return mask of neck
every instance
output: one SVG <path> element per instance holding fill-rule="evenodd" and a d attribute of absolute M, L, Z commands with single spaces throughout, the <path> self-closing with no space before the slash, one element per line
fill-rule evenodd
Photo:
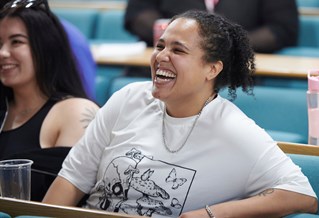
<path fill-rule="evenodd" d="M 215 92 L 212 94 L 195 100 L 188 100 L 176 101 L 171 104 L 165 103 L 166 110 L 169 115 L 173 117 L 179 118 L 188 117 L 196 115 L 201 112 L 201 111 L 206 103 L 207 104 L 215 98 L 217 94 Z"/>
<path fill-rule="evenodd" d="M 37 94 L 35 95 L 22 96 L 20 95 L 14 95 L 14 98 L 12 102 L 10 102 L 10 106 L 11 110 L 13 110 L 17 113 L 23 115 L 29 114 L 32 113 L 40 108 L 46 102 L 48 98 L 47 97 L 42 95 Z"/>

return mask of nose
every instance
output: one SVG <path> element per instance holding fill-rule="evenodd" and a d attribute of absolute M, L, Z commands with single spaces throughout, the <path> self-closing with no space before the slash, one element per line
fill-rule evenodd
<path fill-rule="evenodd" d="M 0 49 L 0 58 L 5 58 L 10 57 L 10 53 L 8 49 L 4 46 L 1 46 Z"/>
<path fill-rule="evenodd" d="M 156 56 L 156 61 L 160 63 L 161 62 L 165 62 L 170 60 L 169 56 L 169 52 L 167 48 L 164 48 L 164 49 L 158 52 Z"/>

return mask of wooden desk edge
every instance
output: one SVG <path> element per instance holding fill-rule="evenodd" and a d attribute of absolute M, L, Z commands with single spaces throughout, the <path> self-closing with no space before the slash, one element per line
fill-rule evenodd
<path fill-rule="evenodd" d="M 141 216 L 131 216 L 119 213 L 112 213 L 98 210 L 73 207 L 62 206 L 46 204 L 38 202 L 21 200 L 9 198 L 0 197 L 0 211 L 8 214 L 13 217 L 23 215 L 36 216 L 59 217 L 68 218 L 68 217 L 72 218 L 76 217 L 97 218 L 138 218 Z"/>
<path fill-rule="evenodd" d="M 306 144 L 295 143 L 285 142 L 277 142 L 278 146 L 286 153 L 293 154 L 297 154 L 308 155 L 319 156 L 319 146 L 312 145 Z"/>
<path fill-rule="evenodd" d="M 310 16 L 319 16 L 319 8 L 315 7 L 300 7 L 299 9 L 298 7 L 299 15 Z"/>
<path fill-rule="evenodd" d="M 319 68 L 319 58 L 313 57 L 303 57 L 283 55 L 270 54 L 266 54 L 256 53 L 256 71 L 255 76 L 273 77 L 286 78 L 307 79 L 307 73 L 308 67 L 315 69 Z M 92 44 L 91 49 L 93 56 L 95 60 L 98 65 L 124 66 L 135 66 L 150 67 L 150 59 L 153 49 L 149 47 L 139 54 L 126 56 L 116 57 L 104 57 L 99 55 L 97 51 L 99 45 Z M 278 64 L 276 62 L 296 64 L 296 67 L 287 66 L 287 64 L 276 66 Z M 275 64 L 275 67 L 270 67 Z"/>

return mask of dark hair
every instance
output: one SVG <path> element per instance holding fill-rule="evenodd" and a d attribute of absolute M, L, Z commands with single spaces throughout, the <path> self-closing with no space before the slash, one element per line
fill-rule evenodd
<path fill-rule="evenodd" d="M 205 62 L 214 62 L 219 60 L 223 62 L 223 69 L 217 77 L 215 81 L 215 91 L 217 92 L 223 88 L 228 87 L 228 94 L 232 99 L 236 99 L 236 89 L 241 86 L 243 91 L 249 94 L 253 94 L 252 90 L 253 88 L 253 75 L 255 71 L 254 54 L 253 49 L 251 48 L 247 33 L 240 25 L 231 22 L 220 16 L 203 11 L 191 10 L 178 15 L 174 16 L 171 21 L 181 18 L 193 19 L 198 23 L 199 33 L 202 39 L 200 45 L 205 54 L 203 58 Z"/>
<path fill-rule="evenodd" d="M 25 25 L 28 33 L 31 52 L 34 64 L 37 83 L 40 89 L 46 97 L 59 98 L 63 95 L 70 95 L 76 97 L 88 98 L 84 90 L 76 63 L 76 59 L 73 55 L 69 41 L 62 25 L 57 17 L 47 8 L 38 6 L 38 7 L 23 8 L 25 7 L 7 8 L 3 9 L 0 13 L 0 20 L 1 20 L 7 17 L 21 19 Z M 1 103 L 6 96 L 11 101 L 13 97 L 13 92 L 11 88 L 5 87 L 0 81 L 0 97 Z"/>

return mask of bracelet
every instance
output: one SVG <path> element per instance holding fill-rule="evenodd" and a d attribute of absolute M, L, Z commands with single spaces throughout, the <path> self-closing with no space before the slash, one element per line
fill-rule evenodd
<path fill-rule="evenodd" d="M 209 206 L 207 204 L 205 207 L 206 211 L 208 214 L 210 218 L 215 218 L 215 217 L 212 212 Z"/>

